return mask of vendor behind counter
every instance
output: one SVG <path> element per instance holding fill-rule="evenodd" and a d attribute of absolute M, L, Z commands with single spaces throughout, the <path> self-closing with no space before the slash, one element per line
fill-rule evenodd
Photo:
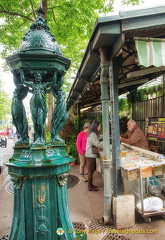
<path fill-rule="evenodd" d="M 123 133 L 120 137 L 120 140 L 121 142 L 136 146 L 137 147 L 138 147 L 148 150 L 148 143 L 145 137 L 143 132 L 138 126 L 134 120 L 130 120 L 127 122 L 127 126 L 128 130 L 124 135 Z"/>

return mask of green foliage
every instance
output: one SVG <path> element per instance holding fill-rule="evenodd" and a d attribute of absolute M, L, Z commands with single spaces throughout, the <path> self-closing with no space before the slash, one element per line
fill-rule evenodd
<path fill-rule="evenodd" d="M 131 106 L 128 98 L 119 98 L 119 115 L 121 119 L 123 117 L 130 118 L 131 114 Z"/>
<path fill-rule="evenodd" d="M 134 96 L 134 101 L 137 102 L 146 101 L 146 100 L 162 96 L 163 94 L 163 85 L 161 84 L 159 85 L 150 87 L 142 88 L 136 90 Z"/>
<path fill-rule="evenodd" d="M 70 88 L 71 89 L 72 84 L 73 83 L 68 80 L 65 80 L 63 86 L 62 85 L 62 89 L 66 94 L 66 99 L 68 95 L 69 93 Z M 69 76 L 66 74 L 67 75 L 66 78 Z"/>
<path fill-rule="evenodd" d="M 72 74 L 76 72 L 79 66 L 88 42 L 90 38 L 96 18 L 100 15 L 98 14 L 104 15 L 108 14 L 113 10 L 113 6 L 114 0 L 106 1 L 108 0 L 89 0 L 91 1 L 85 0 L 82 1 L 78 0 L 42 0 L 42 4 L 45 12 L 45 17 L 50 28 L 51 33 L 55 35 L 57 41 L 60 45 L 61 50 L 65 56 L 71 59 L 72 64 L 68 72 L 67 79 L 70 79 Z M 4 0 L 0 0 L 0 15 L 1 19 L 0 32 L 0 42 L 3 46 L 3 52 L 1 52 L 1 56 L 4 57 L 11 55 L 12 52 L 17 50 L 23 37 L 27 33 L 32 22 L 36 17 L 36 11 L 39 7 L 38 5 L 40 1 L 32 0 Z M 141 0 L 130 0 L 129 2 L 134 4 L 139 2 Z M 69 93 L 70 85 L 69 86 L 65 85 L 64 88 Z M 129 1 L 125 1 L 127 5 Z"/>
<path fill-rule="evenodd" d="M 86 0 L 81 1 L 77 0 L 68 1 L 64 0 L 52 1 L 54 0 L 43 0 L 43 7 L 46 14 L 47 23 L 50 27 L 52 34 L 54 34 L 57 40 L 60 45 L 62 51 L 65 55 L 73 60 L 72 63 L 76 69 L 83 55 L 84 50 L 90 37 L 93 27 L 94 23 L 100 12 L 105 13 L 112 11 L 112 7 L 113 1 L 109 1 L 107 5 L 105 0 L 98 0 L 97 3 L 93 0 L 90 1 Z M 35 11 L 38 9 L 38 1 L 34 0 L 22 0 L 21 2 L 18 0 L 3 0 L 0 6 L 0 15 L 4 22 L 1 26 L 0 29 L 1 38 L 0 41 L 5 47 L 4 51 L 5 55 L 8 50 L 15 50 L 18 48 L 22 38 L 27 31 L 28 31 L 32 21 L 35 19 L 36 15 Z"/>
<path fill-rule="evenodd" d="M 0 79 L 0 122 L 7 121 L 8 119 L 8 117 L 11 111 L 11 100 L 7 94 L 3 89 L 2 91 L 2 83 Z"/>
<path fill-rule="evenodd" d="M 70 138 L 66 141 L 69 142 L 71 137 L 72 139 L 73 137 L 73 144 L 71 144 L 72 146 L 67 146 L 70 151 L 70 147 L 71 147 L 71 149 L 74 153 L 74 154 L 77 158 L 77 153 L 76 146 L 75 144 L 78 133 L 83 130 L 83 127 L 86 122 L 91 123 L 92 123 L 92 121 L 96 119 L 95 115 L 91 115 L 90 112 L 86 111 L 80 113 L 79 119 L 77 115 L 77 111 L 76 107 L 74 108 L 72 108 L 70 112 L 70 118 L 68 118 L 68 124 L 67 128 L 69 129 L 73 128 L 73 131 L 69 132 L 70 131 L 66 129 L 65 132 L 69 134 L 66 136 Z M 100 112 L 98 117 L 97 118 L 97 119 L 99 122 L 102 116 L 101 112 Z M 88 111 L 93 111 L 93 109 L 91 109 Z M 69 135 L 73 134 L 72 135 L 72 136 Z M 80 123 L 80 127 L 79 125 Z"/>
<path fill-rule="evenodd" d="M 132 5 L 136 5 L 142 2 L 142 3 L 145 1 L 141 0 L 122 0 L 122 3 L 127 5 L 132 4 Z"/>
<path fill-rule="evenodd" d="M 91 35 L 96 18 L 101 14 L 102 16 L 110 13 L 113 9 L 114 0 L 106 1 L 108 0 L 90 0 L 92 1 L 84 0 L 83 1 L 77 0 L 42 0 L 43 6 L 45 13 L 45 17 L 50 28 L 51 33 L 55 35 L 57 41 L 60 45 L 61 50 L 65 56 L 71 59 L 72 64 L 66 75 L 67 82 L 65 81 L 63 88 L 66 92 L 69 92 L 72 83 L 68 80 L 76 73 Z M 0 56 L 4 58 L 10 55 L 19 48 L 22 39 L 29 30 L 29 28 L 36 16 L 36 11 L 38 8 L 39 1 L 33 0 L 0 0 L 0 37 L 0 43 L 3 47 L 3 50 L 0 54 Z M 6 118 L 10 104 L 6 102 L 8 97 L 3 94 L 0 101 L 2 114 L 1 114 L 0 118 Z M 132 0 L 128 1 L 122 1 L 127 4 L 132 3 L 139 3 L 140 0 Z"/>
<path fill-rule="evenodd" d="M 128 93 L 126 98 L 119 98 L 119 115 L 120 129 L 120 133 L 122 134 L 126 132 L 127 132 L 127 122 L 131 117 L 131 110 L 130 97 L 129 99 L 130 93 L 128 96 Z"/>
<path fill-rule="evenodd" d="M 120 111 L 125 111 L 127 108 L 127 99 L 125 98 L 120 98 L 119 101 L 119 107 Z"/>
<path fill-rule="evenodd" d="M 96 118 L 94 114 L 90 114 L 89 112 L 85 112 L 81 113 L 80 117 L 81 115 L 80 129 L 82 129 L 84 124 L 87 122 L 91 124 L 94 120 L 96 120 Z M 99 115 L 99 119 L 100 118 L 101 112 Z M 100 121 L 98 118 L 97 120 Z"/>
<path fill-rule="evenodd" d="M 45 135 L 46 142 L 51 142 L 51 134 L 48 130 L 46 126 Z"/>
<path fill-rule="evenodd" d="M 66 149 L 67 153 L 71 156 L 76 160 L 77 158 L 76 141 L 76 140 L 78 133 L 78 116 L 76 116 L 73 114 L 72 113 L 68 119 L 67 117 L 67 121 L 65 125 L 62 130 L 61 129 L 60 135 L 63 140 L 65 140 L 66 145 Z"/>

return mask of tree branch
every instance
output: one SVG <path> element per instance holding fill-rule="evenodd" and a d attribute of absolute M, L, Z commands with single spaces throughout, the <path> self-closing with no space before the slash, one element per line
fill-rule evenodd
<path fill-rule="evenodd" d="M 5 10 L 3 6 L 1 4 L 0 7 Z"/>
<path fill-rule="evenodd" d="M 67 12 L 63 7 L 59 6 L 54 6 L 56 7 L 47 8 L 48 10 L 52 10 L 56 8 L 60 8 L 64 11 Z"/>
<path fill-rule="evenodd" d="M 2 11 L 0 9 L 0 13 L 3 13 L 16 16 L 19 16 L 31 21 L 35 21 L 34 20 L 26 16 L 21 14 L 15 13 L 8 11 L 4 11 L 6 10 Z"/>
<path fill-rule="evenodd" d="M 51 8 L 53 17 L 54 22 L 56 22 L 55 13 L 54 15 L 54 10 L 52 9 Z"/>
<path fill-rule="evenodd" d="M 33 4 L 31 0 L 30 0 L 31 8 L 32 6 L 32 12 L 35 20 L 36 16 Z"/>

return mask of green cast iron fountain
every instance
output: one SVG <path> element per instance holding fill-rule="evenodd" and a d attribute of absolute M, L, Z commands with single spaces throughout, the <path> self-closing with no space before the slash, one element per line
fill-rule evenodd
<path fill-rule="evenodd" d="M 15 143 L 13 155 L 6 164 L 8 167 L 10 176 L 14 186 L 14 205 L 13 220 L 9 240 L 54 240 L 59 239 L 70 240 L 75 239 L 75 236 L 69 214 L 68 208 L 67 185 L 67 178 L 70 167 L 70 163 L 74 160 L 65 152 L 65 142 L 57 135 L 65 124 L 66 118 L 66 110 L 65 95 L 61 88 L 64 81 L 64 75 L 70 65 L 70 60 L 62 55 L 55 39 L 45 21 L 43 17 L 44 13 L 43 9 L 39 8 L 37 12 L 37 18 L 25 35 L 18 51 L 6 59 L 7 62 L 10 67 L 13 74 L 13 79 L 16 87 L 14 91 L 12 105 L 11 109 L 13 122 L 20 137 L 19 141 Z M 52 118 L 51 131 L 51 142 L 47 143 L 44 138 L 45 123 L 47 115 L 46 93 L 52 92 L 56 100 L 56 104 Z M 25 108 L 23 104 L 23 100 L 29 92 L 33 93 L 29 104 L 34 127 L 34 139 L 32 143 L 29 142 L 28 131 L 28 123 Z"/>

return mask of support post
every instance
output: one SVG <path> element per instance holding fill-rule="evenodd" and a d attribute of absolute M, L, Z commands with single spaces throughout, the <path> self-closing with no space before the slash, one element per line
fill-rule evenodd
<path fill-rule="evenodd" d="M 107 53 L 107 49 L 103 48 L 99 48 L 100 55 L 101 61 L 101 77 L 100 81 L 101 87 L 101 95 L 102 111 L 102 115 L 103 135 L 103 165 L 104 185 L 104 216 L 102 217 L 105 224 L 110 223 L 111 221 L 111 217 L 112 213 L 111 211 L 112 191 L 112 183 L 111 164 L 110 143 L 110 135 L 109 128 L 110 130 L 109 119 L 109 98 L 108 89 L 109 63 Z"/>
<path fill-rule="evenodd" d="M 113 172 L 113 194 L 116 196 L 121 193 L 121 181 L 120 162 L 120 143 L 119 139 L 120 135 L 119 128 L 119 113 L 118 94 L 118 75 L 122 60 L 117 59 L 117 60 L 114 58 L 110 61 L 110 70 L 109 68 L 110 74 L 110 93 L 111 113 L 111 123 L 112 143 L 112 152 Z"/>
<path fill-rule="evenodd" d="M 77 104 L 77 108 L 78 122 L 78 132 L 82 131 L 81 130 L 80 125 L 80 105 L 78 101 Z"/>

